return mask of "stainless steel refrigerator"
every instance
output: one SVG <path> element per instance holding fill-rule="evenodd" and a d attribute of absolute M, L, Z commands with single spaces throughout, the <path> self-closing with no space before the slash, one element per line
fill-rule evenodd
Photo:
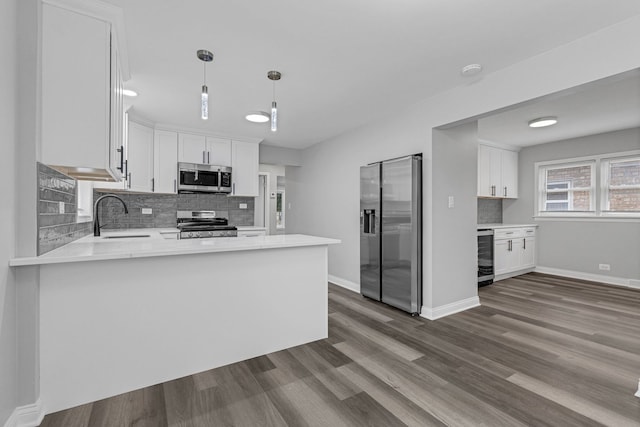
<path fill-rule="evenodd" d="M 415 315 L 420 313 L 422 302 L 422 161 L 421 155 L 413 155 L 368 165 L 361 167 L 360 182 L 360 280 L 362 295 L 398 308 Z"/>

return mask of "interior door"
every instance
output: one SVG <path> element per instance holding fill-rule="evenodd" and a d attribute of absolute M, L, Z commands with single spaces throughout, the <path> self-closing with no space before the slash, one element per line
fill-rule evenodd
<path fill-rule="evenodd" d="M 360 184 L 360 282 L 362 295 L 379 301 L 381 297 L 380 282 L 380 170 L 380 163 L 361 167 Z"/>

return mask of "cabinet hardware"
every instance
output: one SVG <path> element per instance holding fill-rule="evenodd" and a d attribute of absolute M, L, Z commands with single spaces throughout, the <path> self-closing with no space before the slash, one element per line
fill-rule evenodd
<path fill-rule="evenodd" d="M 122 171 L 120 172 L 124 172 L 124 148 L 122 144 L 119 149 L 115 150 L 119 153 L 120 153 L 120 166 L 115 169 Z"/>
<path fill-rule="evenodd" d="M 206 163 L 205 160 L 205 151 L 203 151 L 202 154 L 203 154 L 202 159 L 203 159 L 202 162 L 203 164 Z"/>
<path fill-rule="evenodd" d="M 497 186 L 493 185 L 491 187 L 491 194 L 492 196 L 496 196 L 496 187 Z"/>
<path fill-rule="evenodd" d="M 233 183 L 232 186 L 232 194 L 235 194 L 235 183 Z"/>
<path fill-rule="evenodd" d="M 207 164 L 210 164 L 210 153 L 211 152 L 207 151 Z"/>
<path fill-rule="evenodd" d="M 512 251 L 512 240 L 508 240 L 508 251 Z"/>
<path fill-rule="evenodd" d="M 129 171 L 128 176 L 128 188 L 131 189 L 131 174 Z"/>
<path fill-rule="evenodd" d="M 151 188 L 152 186 L 151 191 L 154 192 L 155 192 L 155 180 L 153 177 L 151 180 Z"/>
<path fill-rule="evenodd" d="M 507 188 L 505 185 L 504 190 L 504 197 L 507 197 Z"/>
<path fill-rule="evenodd" d="M 523 241 L 523 250 L 527 249 L 526 248 L 526 238 L 524 238 Z"/>
<path fill-rule="evenodd" d="M 173 181 L 174 186 L 173 184 L 174 188 L 174 192 L 177 192 L 177 181 L 175 178 Z"/>

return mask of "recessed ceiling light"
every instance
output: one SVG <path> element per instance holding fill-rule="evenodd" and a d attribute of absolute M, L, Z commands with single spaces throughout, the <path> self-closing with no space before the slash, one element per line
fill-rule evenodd
<path fill-rule="evenodd" d="M 476 64 L 471 64 L 464 66 L 461 70 L 461 74 L 464 76 L 471 76 L 479 74 L 482 70 L 482 65 L 480 64 L 474 63 Z"/>
<path fill-rule="evenodd" d="M 248 113 L 245 117 L 248 121 L 256 123 L 264 123 L 269 121 L 270 120 L 270 116 L 268 113 L 260 111 L 256 111 L 258 112 L 252 112 Z"/>
<path fill-rule="evenodd" d="M 546 127 L 554 125 L 558 122 L 557 117 L 551 116 L 547 117 L 536 118 L 528 122 L 529 127 L 536 128 Z"/>
<path fill-rule="evenodd" d="M 133 97 L 137 97 L 138 95 L 139 94 L 135 91 L 130 89 L 124 89 L 123 88 L 122 93 L 124 96 Z"/>

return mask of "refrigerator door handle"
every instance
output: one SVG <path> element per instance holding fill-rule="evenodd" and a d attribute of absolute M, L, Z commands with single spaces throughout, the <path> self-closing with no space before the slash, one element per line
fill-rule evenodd
<path fill-rule="evenodd" d="M 368 231 L 372 234 L 375 234 L 376 232 L 375 223 L 376 219 L 375 210 L 371 210 L 370 216 L 371 214 L 370 225 L 370 231 Z"/>
<path fill-rule="evenodd" d="M 375 234 L 375 210 L 371 209 L 365 209 L 363 216 L 363 234 Z"/>

